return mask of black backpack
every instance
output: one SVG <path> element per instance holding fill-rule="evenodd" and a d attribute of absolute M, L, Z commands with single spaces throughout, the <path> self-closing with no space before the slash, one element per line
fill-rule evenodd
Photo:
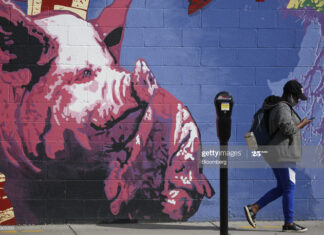
<path fill-rule="evenodd" d="M 250 131 L 251 132 L 253 132 L 258 146 L 268 145 L 270 141 L 275 135 L 277 133 L 278 129 L 270 136 L 269 131 L 269 118 L 271 110 L 278 104 L 281 102 L 285 102 L 286 101 L 281 101 L 277 103 L 270 109 L 264 110 L 265 109 L 261 108 L 254 114 L 253 119 L 252 125 Z M 289 105 L 290 108 L 292 113 L 294 113 L 299 117 L 297 113 L 293 110 L 293 108 Z"/>

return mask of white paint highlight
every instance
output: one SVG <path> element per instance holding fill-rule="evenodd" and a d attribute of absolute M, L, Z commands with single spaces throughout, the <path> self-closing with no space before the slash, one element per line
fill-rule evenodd
<path fill-rule="evenodd" d="M 181 179 L 183 184 L 188 185 L 186 184 L 191 184 L 190 180 L 188 180 L 188 177 L 180 176 L 180 180 Z"/>
<path fill-rule="evenodd" d="M 151 107 L 147 107 L 149 108 L 147 109 L 145 114 L 144 119 L 145 120 L 151 121 L 152 119 L 152 111 Z"/>
<path fill-rule="evenodd" d="M 167 202 L 171 204 L 176 205 L 176 201 L 173 199 L 168 199 Z"/>
<path fill-rule="evenodd" d="M 136 136 L 136 145 L 140 145 L 141 143 L 140 137 L 139 134 Z"/>
<path fill-rule="evenodd" d="M 179 192 L 178 190 L 173 190 L 169 192 L 169 194 L 171 197 L 172 198 L 178 197 L 176 196 L 180 193 Z"/>

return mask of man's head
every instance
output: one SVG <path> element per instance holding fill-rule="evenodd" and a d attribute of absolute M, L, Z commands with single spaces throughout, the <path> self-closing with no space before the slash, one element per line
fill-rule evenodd
<path fill-rule="evenodd" d="M 307 98 L 304 94 L 302 85 L 297 81 L 295 80 L 290 80 L 284 85 L 283 92 L 283 98 L 293 105 L 293 106 L 297 104 L 300 98 L 302 100 L 307 100 Z"/>

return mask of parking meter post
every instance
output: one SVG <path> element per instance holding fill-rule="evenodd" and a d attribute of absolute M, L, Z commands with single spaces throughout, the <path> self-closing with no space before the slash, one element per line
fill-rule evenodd
<path fill-rule="evenodd" d="M 228 163 L 227 154 L 223 155 L 222 154 L 220 159 L 222 163 L 220 167 L 220 235 L 228 235 L 228 170 L 227 165 Z M 227 144 L 221 144 L 220 149 L 221 153 L 227 153 L 228 148 Z"/>
<path fill-rule="evenodd" d="M 230 93 L 224 91 L 217 94 L 214 101 L 215 106 L 217 115 L 216 125 L 217 127 L 217 133 L 220 143 L 220 163 L 221 161 L 220 168 L 220 235 L 228 235 L 228 154 L 227 156 L 228 150 L 228 143 L 231 133 L 231 118 L 233 106 L 233 98 Z"/>

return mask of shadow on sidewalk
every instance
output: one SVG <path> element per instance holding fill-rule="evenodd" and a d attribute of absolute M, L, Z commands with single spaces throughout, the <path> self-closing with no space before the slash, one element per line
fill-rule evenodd
<path fill-rule="evenodd" d="M 215 231 L 219 230 L 219 227 L 212 224 L 203 226 L 201 225 L 186 225 L 185 223 L 181 224 L 163 224 L 162 222 L 158 224 L 154 223 L 149 223 L 145 222 L 147 223 L 119 223 L 103 224 L 99 224 L 96 226 L 108 227 L 123 228 L 138 229 L 159 230 L 163 229 L 166 230 L 215 230 Z"/>
<path fill-rule="evenodd" d="M 209 224 L 211 225 L 186 225 L 185 222 L 182 224 L 163 224 L 163 222 L 159 223 L 160 224 L 154 223 L 149 223 L 145 222 L 147 223 L 117 223 L 103 224 L 99 224 L 96 226 L 103 227 L 120 228 L 137 229 L 158 230 L 204 230 L 219 231 L 220 227 L 212 223 Z M 273 229 L 246 229 L 231 227 L 229 227 L 229 231 L 238 232 L 245 232 L 258 233 L 265 233 L 270 232 L 268 233 L 280 232 L 280 231 Z"/>

